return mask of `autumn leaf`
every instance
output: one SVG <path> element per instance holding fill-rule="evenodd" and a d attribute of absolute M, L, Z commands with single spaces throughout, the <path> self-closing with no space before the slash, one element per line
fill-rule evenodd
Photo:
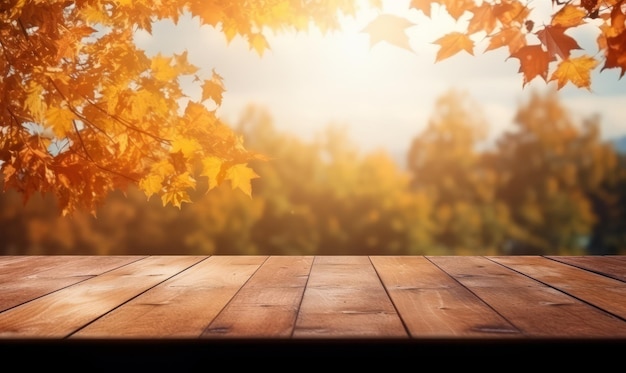
<path fill-rule="evenodd" d="M 586 10 L 588 14 L 592 14 L 595 10 L 596 11 L 599 5 L 599 0 L 581 0 L 581 6 Z"/>
<path fill-rule="evenodd" d="M 74 113 L 67 108 L 63 107 L 50 107 L 47 111 L 45 116 L 47 125 L 52 128 L 57 138 L 65 138 L 69 132 L 73 130 L 73 120 L 77 118 Z"/>
<path fill-rule="evenodd" d="M 152 58 L 151 67 L 153 74 L 155 78 L 164 81 L 169 81 L 178 76 L 178 72 L 171 64 L 172 58 L 163 56 L 159 53 L 154 57 Z"/>
<path fill-rule="evenodd" d="M 222 104 L 223 93 L 225 90 L 223 82 L 223 78 L 213 70 L 211 79 L 205 80 L 202 89 L 202 102 L 208 99 L 212 99 L 218 106 Z"/>
<path fill-rule="evenodd" d="M 475 0 L 439 0 L 439 3 L 445 6 L 446 10 L 450 15 L 453 19 L 458 20 L 463 14 L 474 6 L 475 6 Z"/>
<path fill-rule="evenodd" d="M 233 190 L 238 188 L 246 194 L 246 195 L 251 196 L 251 180 L 259 177 L 254 170 L 248 167 L 247 164 L 237 164 L 227 169 L 224 179 L 226 180 L 230 180 Z"/>
<path fill-rule="evenodd" d="M 269 44 L 266 39 L 265 36 L 259 33 L 255 33 L 257 34 L 253 34 L 249 35 L 249 40 L 250 48 L 255 50 L 258 54 L 258 55 L 262 57 L 265 51 L 269 49 Z"/>
<path fill-rule="evenodd" d="M 172 190 L 164 193 L 161 197 L 163 205 L 167 205 L 170 204 L 180 209 L 185 201 L 187 203 L 193 202 L 192 201 L 187 191 L 176 190 Z"/>
<path fill-rule="evenodd" d="M 598 61 L 594 58 L 587 55 L 575 58 L 571 58 L 561 61 L 552 75 L 550 81 L 556 80 L 559 89 L 566 85 L 569 81 L 580 88 L 585 88 L 589 89 L 591 84 L 590 77 L 591 70 L 592 70 L 598 65 Z"/>
<path fill-rule="evenodd" d="M 469 35 L 471 34 L 483 31 L 488 34 L 489 34 L 494 30 L 497 25 L 497 19 L 493 11 L 492 5 L 484 1 L 480 6 L 476 6 L 470 9 L 473 15 L 469 22 L 467 30 Z"/>
<path fill-rule="evenodd" d="M 587 12 L 579 7 L 570 3 L 567 3 L 558 11 L 553 15 L 551 22 L 551 26 L 559 26 L 565 28 L 573 27 L 578 26 L 584 23 L 584 20 L 587 15 Z"/>
<path fill-rule="evenodd" d="M 30 112 L 34 119 L 38 122 L 44 119 L 46 106 L 43 98 L 43 94 L 44 88 L 40 85 L 35 82 L 31 82 L 27 90 L 27 97 L 24 103 L 25 108 Z"/>
<path fill-rule="evenodd" d="M 436 62 L 450 57 L 458 53 L 463 50 L 467 52 L 471 55 L 473 55 L 474 42 L 470 39 L 468 35 L 458 32 L 452 32 L 438 39 L 433 43 L 441 45 L 441 47 L 437 53 L 436 58 Z"/>
<path fill-rule="evenodd" d="M 511 54 L 509 58 L 516 58 L 520 60 L 520 67 L 519 72 L 523 73 L 524 78 L 523 85 L 524 86 L 534 79 L 535 77 L 539 76 L 545 80 L 547 80 L 547 78 L 549 63 L 555 60 L 554 56 L 550 56 L 550 54 L 543 49 L 541 45 L 529 45 L 521 48 L 515 53 Z"/>
<path fill-rule="evenodd" d="M 606 50 L 606 57 L 605 62 L 601 70 L 612 68 L 621 68 L 620 79 L 626 71 L 626 29 L 618 35 L 614 37 L 607 37 L 606 40 L 607 45 Z"/>
<path fill-rule="evenodd" d="M 187 190 L 195 188 L 195 180 L 187 171 L 171 178 L 170 184 L 165 192 L 161 196 L 162 202 L 164 205 L 171 204 L 176 207 L 181 208 L 184 202 L 188 203 L 192 202 Z"/>
<path fill-rule="evenodd" d="M 152 195 L 157 194 L 162 190 L 162 184 L 164 177 L 160 175 L 154 174 L 149 174 L 144 177 L 138 184 L 139 187 L 146 195 L 149 199 Z"/>
<path fill-rule="evenodd" d="M 438 0 L 411 0 L 409 7 L 412 8 L 422 11 L 427 17 L 431 17 L 431 5 L 434 3 L 438 3 Z"/>
<path fill-rule="evenodd" d="M 172 141 L 172 145 L 170 151 L 171 153 L 182 152 L 183 156 L 189 159 L 195 154 L 202 150 L 201 144 L 196 139 L 179 136 Z"/>
<path fill-rule="evenodd" d="M 495 15 L 504 27 L 509 27 L 522 25 L 532 10 L 518 0 L 506 0 L 495 3 L 493 7 L 494 16 Z"/>
<path fill-rule="evenodd" d="M 503 47 L 507 47 L 511 54 L 515 52 L 521 48 L 526 45 L 526 38 L 519 27 L 514 26 L 501 29 L 499 32 L 491 36 L 489 44 L 485 50 L 486 51 L 497 49 Z"/>
<path fill-rule="evenodd" d="M 537 32 L 536 34 L 540 41 L 546 48 L 550 56 L 558 55 L 564 60 L 569 58 L 572 49 L 581 49 L 575 39 L 565 34 L 566 28 L 562 26 L 546 26 L 545 28 Z"/>
<path fill-rule="evenodd" d="M 414 23 L 405 18 L 390 14 L 380 14 L 361 31 L 369 34 L 370 38 L 370 48 L 379 43 L 384 41 L 390 44 L 413 52 L 413 51 L 409 43 L 409 39 L 406 33 L 406 29 L 415 25 Z"/>
<path fill-rule="evenodd" d="M 219 185 L 221 182 L 220 174 L 222 169 L 223 160 L 217 157 L 213 156 L 209 156 L 202 159 L 202 171 L 201 176 L 206 176 L 208 179 L 208 188 L 207 192 L 212 189 Z"/>

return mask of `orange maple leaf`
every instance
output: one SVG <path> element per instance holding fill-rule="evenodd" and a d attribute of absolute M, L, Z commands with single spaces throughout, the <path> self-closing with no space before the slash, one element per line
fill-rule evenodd
<path fill-rule="evenodd" d="M 549 63 L 555 60 L 555 57 L 551 55 L 543 49 L 541 45 L 537 44 L 538 45 L 528 45 L 521 48 L 510 56 L 509 58 L 518 58 L 520 61 L 520 68 L 518 72 L 523 73 L 524 77 L 523 87 L 524 86 L 536 77 L 540 75 L 546 82 L 548 71 Z"/>
<path fill-rule="evenodd" d="M 604 65 L 601 70 L 602 71 L 608 68 L 621 68 L 620 79 L 624 74 L 626 70 L 626 29 L 618 35 L 614 37 L 606 37 L 606 57 Z"/>
<path fill-rule="evenodd" d="M 405 18 L 390 14 L 380 14 L 361 31 L 369 34 L 370 38 L 370 48 L 382 41 L 385 41 L 391 44 L 410 51 L 414 52 L 410 46 L 408 37 L 406 33 L 406 29 L 415 25 L 414 23 Z"/>
<path fill-rule="evenodd" d="M 507 46 L 511 54 L 517 51 L 522 47 L 526 45 L 526 38 L 524 34 L 519 27 L 514 26 L 501 29 L 499 32 L 491 36 L 489 44 L 485 50 L 486 51 L 496 49 Z"/>
<path fill-rule="evenodd" d="M 451 17 L 457 20 L 469 9 L 473 6 L 475 6 L 474 0 L 438 0 L 439 3 L 445 6 L 446 10 Z"/>
<path fill-rule="evenodd" d="M 564 60 L 569 58 L 572 49 L 581 49 L 575 39 L 565 34 L 566 28 L 562 26 L 554 26 L 548 25 L 543 29 L 536 32 L 536 34 L 543 45 L 546 47 L 547 51 L 551 56 L 558 55 Z"/>
<path fill-rule="evenodd" d="M 470 19 L 467 29 L 469 35 L 477 32 L 483 31 L 489 34 L 494 30 L 497 24 L 497 19 L 493 11 L 492 5 L 484 1 L 480 6 L 476 6 L 470 9 L 474 16 Z"/>
<path fill-rule="evenodd" d="M 450 57 L 454 55 L 463 50 L 467 51 L 471 55 L 473 55 L 474 42 L 470 39 L 468 35 L 460 32 L 451 32 L 436 40 L 433 44 L 439 44 L 441 47 L 436 56 L 436 62 Z"/>
<path fill-rule="evenodd" d="M 551 21 L 551 25 L 556 26 L 561 26 L 566 28 L 570 27 L 574 27 L 584 23 L 583 19 L 587 16 L 587 12 L 581 8 L 570 3 L 569 3 L 564 6 L 557 12 L 553 16 Z"/>
<path fill-rule="evenodd" d="M 411 2 L 409 6 L 409 8 L 413 8 L 419 10 L 421 10 L 424 14 L 425 15 L 430 18 L 431 16 L 431 5 L 434 3 L 439 2 L 436 0 L 411 0 Z"/>
<path fill-rule="evenodd" d="M 566 85 L 568 81 L 580 88 L 585 88 L 589 89 L 591 84 L 590 73 L 598 64 L 598 61 L 594 58 L 586 55 L 580 57 L 568 59 L 560 62 L 557 68 L 551 76 L 550 81 L 556 80 L 559 89 Z"/>

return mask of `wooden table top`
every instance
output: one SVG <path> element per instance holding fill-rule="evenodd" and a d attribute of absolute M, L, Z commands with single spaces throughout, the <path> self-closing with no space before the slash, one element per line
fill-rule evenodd
<path fill-rule="evenodd" d="M 388 342 L 396 350 L 402 346 L 434 346 L 440 343 L 469 342 L 478 346 L 483 341 L 500 346 L 521 341 L 594 341 L 622 343 L 626 340 L 626 256 L 135 256 L 0 256 L 0 341 L 6 346 L 62 341 L 75 347 L 103 341 L 129 342 L 135 341 L 205 342 L 216 348 L 237 341 L 240 351 L 245 342 L 298 346 L 299 341 L 334 343 L 341 347 L 376 340 L 378 348 Z"/>

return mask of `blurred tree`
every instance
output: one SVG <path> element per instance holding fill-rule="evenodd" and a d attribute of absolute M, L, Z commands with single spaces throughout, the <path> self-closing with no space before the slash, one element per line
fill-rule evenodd
<path fill-rule="evenodd" d="M 427 194 L 433 204 L 432 218 L 435 226 L 434 241 L 439 245 L 441 253 L 452 254 L 462 254 L 466 253 L 483 254 L 495 253 L 501 244 L 508 226 L 509 212 L 507 206 L 495 197 L 499 179 L 497 172 L 484 161 L 485 155 L 478 150 L 480 143 L 486 139 L 488 126 L 478 105 L 465 93 L 451 89 L 437 100 L 433 114 L 425 130 L 412 141 L 406 162 L 411 173 L 411 183 L 413 190 Z"/>
<path fill-rule="evenodd" d="M 601 209 L 601 196 L 608 191 L 605 186 L 610 175 L 616 172 L 617 156 L 612 147 L 600 141 L 597 121 L 591 119 L 582 127 L 577 125 L 560 103 L 556 91 L 551 91 L 544 96 L 534 93 L 526 104 L 520 107 L 515 118 L 516 130 L 508 132 L 498 141 L 499 169 L 504 181 L 498 196 L 510 206 L 516 226 L 512 239 L 514 252 L 544 254 L 582 254 L 598 218 L 594 212 L 593 196 L 598 197 L 597 208 Z"/>
<path fill-rule="evenodd" d="M 378 152 L 363 156 L 349 139 L 345 129 L 335 124 L 330 124 L 313 143 L 306 143 L 290 135 L 277 133 L 269 115 L 265 110 L 257 107 L 250 107 L 240 121 L 239 128 L 244 134 L 250 148 L 268 155 L 272 161 L 257 165 L 261 178 L 254 181 L 256 198 L 264 201 L 263 215 L 253 230 L 254 241 L 261 252 L 288 254 L 346 254 L 391 253 L 404 254 L 426 252 L 430 241 L 428 215 L 429 203 L 423 196 L 407 191 L 408 178 L 386 154 Z"/>

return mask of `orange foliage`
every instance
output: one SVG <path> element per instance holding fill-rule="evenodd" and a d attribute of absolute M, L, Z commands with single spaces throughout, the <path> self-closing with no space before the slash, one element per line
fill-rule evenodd
<path fill-rule="evenodd" d="M 532 7 L 532 1 L 512 0 L 412 0 L 409 5 L 409 9 L 414 9 L 428 18 L 432 17 L 431 7 L 436 6 L 442 9 L 457 22 L 466 13 L 471 14 L 464 32 L 452 31 L 433 42 L 440 46 L 435 62 L 449 58 L 463 50 L 473 55 L 476 41 L 486 41 L 487 46 L 483 52 L 487 52 L 501 48 L 507 48 L 511 57 L 519 58 L 524 86 L 536 77 L 541 77 L 547 82 L 554 80 L 558 81 L 558 90 L 571 81 L 576 87 L 589 89 L 591 84 L 590 72 L 604 62 L 601 70 L 617 68 L 621 70 L 620 79 L 626 70 L 626 29 L 625 0 L 552 0 L 553 11 L 547 24 L 541 23 L 532 18 L 536 15 Z M 589 22 L 597 27 L 597 45 L 600 53 L 583 51 L 575 38 L 566 32 Z M 383 32 L 377 29 L 369 28 L 372 40 L 382 41 L 387 35 L 394 38 L 389 43 L 397 44 L 397 35 Z M 379 18 L 385 17 L 387 23 L 392 22 L 388 15 L 382 13 Z M 400 17 L 396 23 L 403 25 L 408 21 Z M 581 51 L 573 56 L 572 50 Z"/>
<path fill-rule="evenodd" d="M 205 25 L 219 29 L 228 42 L 238 34 L 248 40 L 250 48 L 261 56 L 270 46 L 264 33 L 288 30 L 305 31 L 314 26 L 324 32 L 339 29 L 339 15 L 355 15 L 360 2 L 355 0 L 294 1 L 288 0 L 209 2 L 203 0 L 121 1 L 83 0 L 71 2 L 58 0 L 44 1 L 9 0 L 0 5 L 0 168 L 5 189 L 19 190 L 26 200 L 36 192 L 52 193 L 58 198 L 63 215 L 82 208 L 93 213 L 109 192 L 136 185 L 149 197 L 156 194 L 164 203 L 180 207 L 182 203 L 191 201 L 190 192 L 197 187 L 199 179 L 205 179 L 210 190 L 226 181 L 249 196 L 252 192 L 250 181 L 258 176 L 248 163 L 264 157 L 246 149 L 241 138 L 222 122 L 209 107 L 220 106 L 225 88 L 217 71 L 204 72 L 187 60 L 187 53 L 149 57 L 134 45 L 133 32 L 137 30 L 151 31 L 152 23 L 162 19 L 177 20 L 186 11 Z M 555 1 L 551 22 L 541 26 L 531 18 L 533 10 L 522 0 L 412 0 L 408 7 L 431 17 L 431 6 L 440 6 L 456 21 L 470 13 L 466 32 L 453 31 L 434 42 L 441 46 L 435 61 L 448 58 L 463 50 L 474 55 L 476 34 L 487 40 L 487 51 L 507 47 L 511 57 L 519 58 L 525 84 L 538 76 L 547 81 L 556 80 L 560 89 L 569 82 L 580 88 L 590 88 L 590 72 L 604 60 L 601 70 L 619 68 L 622 76 L 626 70 L 626 0 L 575 0 Z M 371 45 L 384 41 L 410 50 L 406 29 L 415 24 L 402 17 L 380 14 L 363 30 L 371 36 Z M 581 46 L 567 31 L 589 21 L 597 25 L 599 54 L 574 54 Z M 195 101 L 184 93 L 179 78 L 192 77 L 201 90 L 201 98 Z M 382 10 L 381 0 L 369 0 L 368 5 Z"/>

